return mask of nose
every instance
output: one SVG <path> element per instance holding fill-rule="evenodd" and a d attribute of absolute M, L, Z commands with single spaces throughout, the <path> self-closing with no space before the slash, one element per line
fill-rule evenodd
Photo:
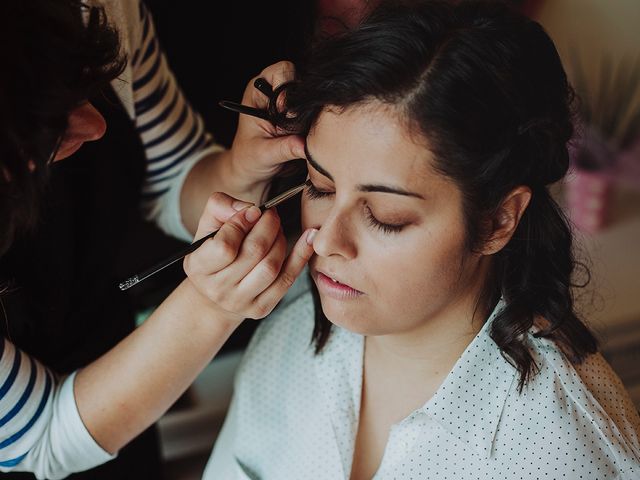
<path fill-rule="evenodd" d="M 314 250 L 317 255 L 321 257 L 340 256 L 346 259 L 353 259 L 357 254 L 357 248 L 354 240 L 353 229 L 348 216 L 348 212 L 343 213 L 333 210 L 325 219 L 322 224 L 315 227 L 319 230 L 314 239 L 313 244 Z"/>
<path fill-rule="evenodd" d="M 54 161 L 58 161 L 70 156 L 81 147 L 84 142 L 98 140 L 103 136 L 106 130 L 106 121 L 99 111 L 91 104 L 91 103 L 86 102 L 71 111 L 68 117 L 68 126 L 63 137 L 55 156 Z"/>
<path fill-rule="evenodd" d="M 88 141 L 92 141 L 100 139 L 104 134 L 106 130 L 106 121 L 100 112 L 90 103 L 86 102 L 72 111 L 68 120 L 69 125 L 65 136 L 70 140 L 83 142 Z"/>

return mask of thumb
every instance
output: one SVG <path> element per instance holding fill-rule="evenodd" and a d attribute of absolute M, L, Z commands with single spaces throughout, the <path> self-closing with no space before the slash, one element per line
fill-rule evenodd
<path fill-rule="evenodd" d="M 292 285 L 302 271 L 314 252 L 313 244 L 313 240 L 317 232 L 317 229 L 307 229 L 295 244 L 285 262 L 281 272 L 275 282 L 276 288 L 281 290 L 283 296 Z"/>
<path fill-rule="evenodd" d="M 313 242 L 317 230 L 313 229 L 308 229 L 297 241 L 287 258 L 278 276 L 273 283 L 254 300 L 257 304 L 270 305 L 276 305 L 284 296 L 303 270 L 305 266 L 314 253 Z"/>
<path fill-rule="evenodd" d="M 298 135 L 289 134 L 272 140 L 274 142 L 278 142 L 279 150 L 279 156 L 278 163 L 300 158 L 305 158 L 304 143 L 304 138 Z"/>
<path fill-rule="evenodd" d="M 197 239 L 219 229 L 220 227 L 238 212 L 252 205 L 251 203 L 242 201 L 221 192 L 215 192 L 209 197 L 199 221 L 197 232 L 194 239 Z"/>

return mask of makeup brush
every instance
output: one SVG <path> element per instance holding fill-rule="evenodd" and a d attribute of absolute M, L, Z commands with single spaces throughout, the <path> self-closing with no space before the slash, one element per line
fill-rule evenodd
<path fill-rule="evenodd" d="M 127 279 L 119 284 L 119 289 L 123 291 L 128 289 L 148 278 L 167 267 L 180 260 L 194 251 L 207 240 L 214 237 L 218 230 L 216 230 L 198 240 L 170 257 L 142 272 Z M 308 180 L 303 183 L 287 190 L 259 206 L 260 210 L 263 212 L 293 197 L 304 189 L 310 183 Z"/>

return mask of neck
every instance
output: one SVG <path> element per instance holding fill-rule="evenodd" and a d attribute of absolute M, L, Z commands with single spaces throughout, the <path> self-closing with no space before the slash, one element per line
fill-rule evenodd
<path fill-rule="evenodd" d="M 452 367 L 483 326 L 486 313 L 477 312 L 474 318 L 473 309 L 459 308 L 415 330 L 398 334 L 378 336 L 370 336 L 366 338 L 366 347 L 370 354 L 378 358 L 391 368 L 401 368 L 406 372 L 414 371 L 421 374 L 427 373 L 434 374 L 447 373 Z"/>

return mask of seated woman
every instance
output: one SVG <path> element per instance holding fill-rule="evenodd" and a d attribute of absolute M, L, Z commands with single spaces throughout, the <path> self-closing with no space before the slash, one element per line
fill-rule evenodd
<path fill-rule="evenodd" d="M 308 277 L 301 278 L 253 338 L 237 376 L 233 402 L 206 469 L 205 478 L 317 479 L 385 479 L 640 478 L 640 418 L 622 384 L 598 351 L 596 339 L 574 311 L 571 278 L 575 268 L 570 227 L 547 187 L 563 178 L 568 168 L 567 143 L 572 136 L 572 91 L 552 41 L 539 24 L 495 3 L 422 1 L 409 4 L 386 1 L 357 29 L 319 43 L 286 91 L 286 113 L 281 127 L 304 134 L 310 182 L 301 202 L 303 227 L 317 229 Z"/>

